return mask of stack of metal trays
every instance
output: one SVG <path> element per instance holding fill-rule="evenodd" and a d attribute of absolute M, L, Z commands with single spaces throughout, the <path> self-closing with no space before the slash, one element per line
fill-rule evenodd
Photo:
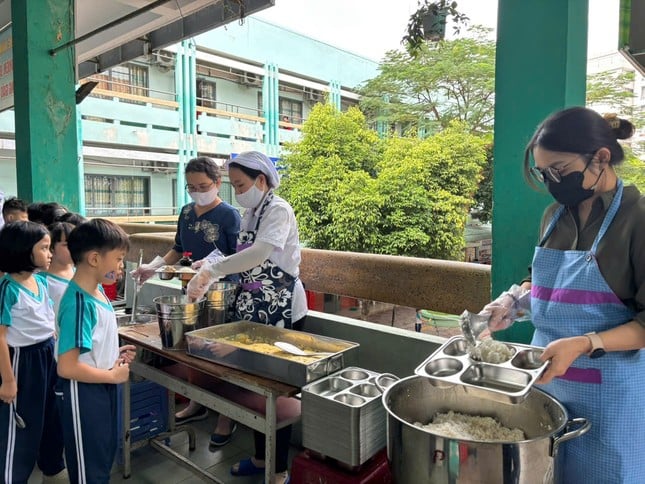
<path fill-rule="evenodd" d="M 497 363 L 484 362 L 474 359 L 470 354 L 472 348 L 463 336 L 456 336 L 451 338 L 416 368 L 415 374 L 429 378 L 431 383 L 436 386 L 462 385 L 466 392 L 482 398 L 513 404 L 523 402 L 534 384 L 545 370 L 548 363 L 539 360 L 544 348 L 514 343 L 504 342 L 508 351 L 508 360 Z"/>
<path fill-rule="evenodd" d="M 307 448 L 351 466 L 361 465 L 386 445 L 386 417 L 380 391 L 374 383 L 379 374 L 362 368 L 350 367 L 303 387 L 302 392 L 302 436 L 303 446 Z"/>
<path fill-rule="evenodd" d="M 238 321 L 191 331 L 185 334 L 188 354 L 220 364 L 242 370 L 251 374 L 262 376 L 300 388 L 308 383 L 331 374 L 356 361 L 359 344 L 343 340 L 246 321 Z M 310 356 L 296 356 L 285 352 L 274 346 L 277 341 L 287 342 L 307 351 L 328 353 L 324 355 Z"/>

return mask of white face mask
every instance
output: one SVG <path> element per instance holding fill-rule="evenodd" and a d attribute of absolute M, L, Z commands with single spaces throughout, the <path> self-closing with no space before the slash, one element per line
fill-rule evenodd
<path fill-rule="evenodd" d="M 236 199 L 239 205 L 244 208 L 248 208 L 250 209 L 255 208 L 259 205 L 263 198 L 266 193 L 260 189 L 254 184 L 246 192 L 239 194 L 235 194 Z"/>
<path fill-rule="evenodd" d="M 212 204 L 216 199 L 218 195 L 218 190 L 216 185 L 212 189 L 206 192 L 189 192 L 189 195 L 196 205 L 201 206 L 206 206 Z"/>

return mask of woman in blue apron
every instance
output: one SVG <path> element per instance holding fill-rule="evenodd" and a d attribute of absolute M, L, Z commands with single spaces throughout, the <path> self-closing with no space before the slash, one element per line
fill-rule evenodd
<path fill-rule="evenodd" d="M 524 170 L 543 183 L 558 203 L 547 208 L 543 217 L 540 243 L 535 250 L 530 278 L 522 284 L 531 288 L 531 312 L 535 331 L 532 344 L 546 347 L 542 358 L 551 362 L 541 380 L 542 388 L 564 404 L 571 418 L 585 416 L 591 423 L 591 430 L 586 434 L 563 444 L 564 460 L 564 482 L 568 484 L 623 484 L 645 483 L 645 419 L 642 414 L 645 379 L 645 263 L 645 199 L 634 186 L 624 186 L 613 167 L 624 159 L 624 153 L 617 140 L 629 138 L 633 133 L 633 124 L 612 115 L 604 118 L 592 110 L 576 107 L 555 113 L 540 125 L 526 149 Z M 489 327 L 500 330 L 499 321 L 490 321 Z M 530 155 L 536 164 L 530 168 Z"/>
<path fill-rule="evenodd" d="M 299 277 L 300 251 L 297 224 L 293 210 L 289 204 L 273 192 L 280 182 L 278 173 L 272 161 L 261 152 L 243 152 L 227 162 L 229 178 L 238 204 L 246 209 L 241 222 L 236 254 L 213 263 L 204 263 L 187 288 L 188 295 L 193 298 L 200 298 L 215 279 L 231 274 L 239 274 L 241 289 L 236 300 L 236 318 L 289 329 L 301 329 L 307 310 L 305 291 Z M 256 452 L 254 457 L 242 461 L 231 468 L 232 475 L 248 475 L 264 472 L 264 435 L 255 431 Z M 279 484 L 287 479 L 287 467 L 288 449 L 291 426 L 279 430 L 277 434 L 276 471 Z"/>

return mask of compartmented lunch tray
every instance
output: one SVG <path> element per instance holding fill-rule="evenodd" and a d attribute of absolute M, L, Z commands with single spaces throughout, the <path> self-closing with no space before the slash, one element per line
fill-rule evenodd
<path fill-rule="evenodd" d="M 502 342 L 510 348 L 513 353 L 509 360 L 502 363 L 489 363 L 473 359 L 469 354 L 467 340 L 462 336 L 456 336 L 451 338 L 416 368 L 415 374 L 421 376 L 428 377 L 433 385 L 442 386 L 458 384 L 464 386 L 467 393 L 473 393 L 483 398 L 491 399 L 506 403 L 519 403 L 525 399 L 534 383 L 539 379 L 548 362 L 543 362 L 539 359 L 544 348 L 514 343 Z"/>

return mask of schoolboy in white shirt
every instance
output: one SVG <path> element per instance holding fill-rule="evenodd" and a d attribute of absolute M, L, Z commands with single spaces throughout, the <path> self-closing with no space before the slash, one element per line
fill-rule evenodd
<path fill-rule="evenodd" d="M 129 364 L 135 354 L 131 345 L 119 348 L 116 318 L 112 307 L 100 284 L 116 282 L 122 271 L 124 258 L 129 246 L 128 236 L 120 227 L 106 220 L 94 219 L 77 227 L 69 234 L 68 247 L 77 269 L 61 301 L 57 318 L 60 330 L 58 353 L 58 395 L 63 427 L 66 460 L 71 483 L 108 483 L 117 445 L 117 384 L 125 382 L 129 376 Z"/>

